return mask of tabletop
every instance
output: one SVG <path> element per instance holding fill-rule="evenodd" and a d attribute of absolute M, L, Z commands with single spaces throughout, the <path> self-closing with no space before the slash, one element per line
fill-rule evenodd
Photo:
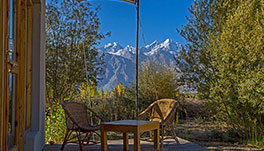
<path fill-rule="evenodd" d="M 101 123 L 104 125 L 117 125 L 132 126 L 139 126 L 147 124 L 153 123 L 152 121 L 148 121 L 136 120 L 118 120 L 120 121 L 105 122 Z"/>

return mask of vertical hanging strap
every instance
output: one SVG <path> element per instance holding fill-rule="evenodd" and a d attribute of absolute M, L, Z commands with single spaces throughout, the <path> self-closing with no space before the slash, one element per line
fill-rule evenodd
<path fill-rule="evenodd" d="M 143 31 L 142 22 L 139 18 L 140 29 L 143 42 L 144 42 L 144 46 L 148 45 L 146 44 L 144 32 Z"/>
<path fill-rule="evenodd" d="M 85 70 L 85 74 L 87 82 L 86 85 L 86 90 L 85 94 L 89 88 L 89 84 L 88 84 L 89 82 L 87 81 L 89 81 L 87 73 L 88 68 L 87 63 L 87 59 L 85 50 L 84 45 L 84 44 L 83 42 L 81 46 L 83 47 L 80 49 L 83 49 L 84 60 Z M 89 93 L 89 107 L 92 108 L 92 105 L 91 96 Z M 79 15 L 80 15 L 79 17 L 81 18 L 80 3 L 79 1 L 78 5 L 79 11 Z M 82 28 L 83 23 L 81 19 L 80 21 L 81 28 L 81 32 L 83 32 L 83 26 Z M 94 132 L 92 136 L 93 142 L 95 138 Z M 91 125 L 93 125 L 93 122 L 92 118 L 91 119 Z M 91 116 L 92 117 L 92 113 L 90 111 L 90 118 Z"/>

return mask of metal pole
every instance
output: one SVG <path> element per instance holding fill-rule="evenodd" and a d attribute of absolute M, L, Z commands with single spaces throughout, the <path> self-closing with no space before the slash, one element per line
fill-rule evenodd
<path fill-rule="evenodd" d="M 138 59 L 139 55 L 138 51 L 140 50 L 138 50 L 139 44 L 139 0 L 137 0 L 137 4 L 136 8 L 137 14 L 137 28 L 136 33 L 137 31 L 136 38 L 136 118 L 138 121 L 138 114 L 139 116 L 138 107 Z"/>

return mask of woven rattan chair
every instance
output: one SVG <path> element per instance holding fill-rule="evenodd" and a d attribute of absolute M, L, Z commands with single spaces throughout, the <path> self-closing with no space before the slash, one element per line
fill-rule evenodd
<path fill-rule="evenodd" d="M 164 128 L 166 127 L 170 128 L 170 129 L 175 140 L 179 145 L 179 141 L 177 137 L 175 132 L 175 128 L 173 125 L 173 121 L 175 118 L 175 113 L 178 106 L 179 106 L 177 101 L 173 99 L 161 99 L 156 101 L 149 106 L 142 112 L 139 114 L 139 118 L 146 114 L 150 109 L 151 111 L 151 112 L 149 120 L 152 121 L 158 121 L 160 124 L 162 134 L 162 138 L 161 141 L 165 140 L 164 139 L 164 132 L 165 134 Z M 151 131 L 150 134 L 152 135 Z"/>
<path fill-rule="evenodd" d="M 66 118 L 66 122 L 67 128 L 63 144 L 61 148 L 61 150 L 63 150 L 66 144 L 69 143 L 79 143 L 80 147 L 80 151 L 82 151 L 82 147 L 85 142 L 88 146 L 91 137 L 93 133 L 99 134 L 96 131 L 100 130 L 100 127 L 99 122 L 104 120 L 92 110 L 89 108 L 83 103 L 71 102 L 67 102 L 62 105 L 63 108 L 65 112 Z M 95 118 L 98 119 L 98 123 L 93 125 L 91 124 L 91 120 Z M 76 139 L 76 136 L 78 141 L 73 141 L 71 140 Z M 92 113 L 92 117 L 88 115 L 90 114 L 88 113 Z M 73 137 L 71 137 L 72 135 L 73 133 Z"/>

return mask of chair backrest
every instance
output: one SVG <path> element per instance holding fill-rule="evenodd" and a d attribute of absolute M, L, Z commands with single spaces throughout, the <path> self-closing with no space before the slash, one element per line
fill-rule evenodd
<path fill-rule="evenodd" d="M 167 123 L 172 121 L 174 117 L 176 109 L 178 106 L 178 102 L 176 100 L 172 99 L 160 99 L 151 104 L 150 106 L 154 106 L 152 107 L 152 112 L 150 117 L 150 121 L 157 121 L 163 124 L 167 124 Z M 157 108 L 155 106 L 158 106 L 162 114 L 163 118 L 163 121 L 159 114 L 158 112 L 159 112 Z"/>
<path fill-rule="evenodd" d="M 90 119 L 88 115 L 87 106 L 83 103 L 71 102 L 67 102 L 62 105 L 62 106 L 65 112 L 66 116 L 67 128 L 70 129 L 76 129 L 86 127 L 91 125 L 90 123 Z"/>

